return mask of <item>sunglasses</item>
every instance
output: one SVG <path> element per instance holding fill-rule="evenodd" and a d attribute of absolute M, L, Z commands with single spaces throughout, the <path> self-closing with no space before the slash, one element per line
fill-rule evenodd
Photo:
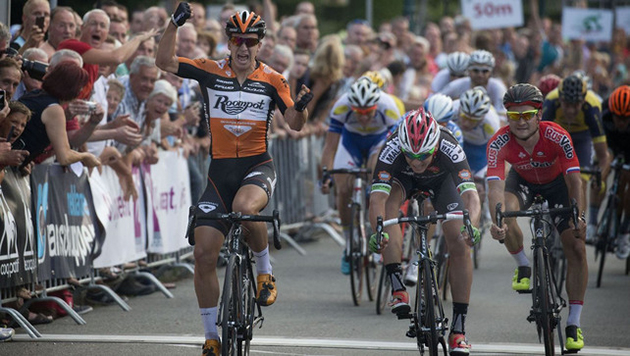
<path fill-rule="evenodd" d="M 433 147 L 430 151 L 422 153 L 416 154 L 413 153 L 401 148 L 402 153 L 408 158 L 411 160 L 418 160 L 423 161 L 427 159 L 433 155 L 435 151 L 436 147 Z"/>
<path fill-rule="evenodd" d="M 490 72 L 490 69 L 484 68 L 472 68 L 469 70 L 475 73 L 481 73 L 486 74 Z"/>
<path fill-rule="evenodd" d="M 530 110 L 521 112 L 513 111 L 507 111 L 506 114 L 508 118 L 509 119 L 513 121 L 520 121 L 521 118 L 527 121 L 531 120 L 532 118 L 536 116 L 539 110 L 535 109 L 534 110 Z"/>
<path fill-rule="evenodd" d="M 459 115 L 462 119 L 474 122 L 478 122 L 483 118 L 481 117 L 477 117 L 468 115 L 462 112 L 461 111 Z"/>
<path fill-rule="evenodd" d="M 236 47 L 240 47 L 241 45 L 245 44 L 247 48 L 250 48 L 255 46 L 259 44 L 261 41 L 257 38 L 251 38 L 237 37 L 235 36 L 230 38 L 230 43 Z"/>
<path fill-rule="evenodd" d="M 368 115 L 375 111 L 377 107 L 377 105 L 374 105 L 374 106 L 366 108 L 360 108 L 352 107 L 352 110 L 358 114 L 361 115 Z"/>

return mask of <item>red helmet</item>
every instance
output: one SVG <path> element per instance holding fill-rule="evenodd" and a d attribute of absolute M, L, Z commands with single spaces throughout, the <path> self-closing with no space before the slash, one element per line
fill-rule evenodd
<path fill-rule="evenodd" d="M 558 76 L 554 74 L 549 74 L 540 78 L 538 85 L 538 87 L 542 93 L 544 98 L 545 97 L 546 97 L 548 93 L 557 88 L 559 84 L 562 79 Z"/>
<path fill-rule="evenodd" d="M 400 123 L 398 137 L 402 150 L 413 155 L 417 155 L 429 152 L 436 147 L 440 136 L 440 130 L 437 122 L 429 111 L 425 111 L 421 106 L 419 109 L 409 112 L 403 117 L 403 121 Z"/>
<path fill-rule="evenodd" d="M 613 91 L 609 98 L 608 102 L 609 110 L 614 114 L 620 117 L 626 118 L 630 117 L 630 86 L 625 85 L 619 87 Z"/>

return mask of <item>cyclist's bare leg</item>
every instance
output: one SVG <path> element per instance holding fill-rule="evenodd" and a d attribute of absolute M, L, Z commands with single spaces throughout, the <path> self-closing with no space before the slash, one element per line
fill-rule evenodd
<path fill-rule="evenodd" d="M 245 215 L 257 215 L 267 205 L 268 199 L 267 193 L 259 186 L 251 184 L 243 185 L 237 192 L 232 203 L 232 208 L 234 212 L 240 212 Z M 266 223 L 262 222 L 243 222 L 244 232 L 249 246 L 253 252 L 260 252 L 268 247 L 268 235 Z"/>
<path fill-rule="evenodd" d="M 463 303 L 468 304 L 472 282 L 472 261 L 470 251 L 470 247 L 460 235 L 460 230 L 463 225 L 460 220 L 451 220 L 442 223 L 443 232 L 446 239 L 447 246 L 449 253 L 449 279 L 453 301 L 456 303 Z"/>
<path fill-rule="evenodd" d="M 335 174 L 334 177 L 335 185 L 336 203 L 342 225 L 346 230 L 350 224 L 351 216 L 350 201 L 352 196 L 353 182 L 352 180 L 353 176 L 348 174 Z"/>
<path fill-rule="evenodd" d="M 383 259 L 385 265 L 396 263 L 400 264 L 402 255 L 402 233 L 400 225 L 396 224 L 384 228 L 384 230 L 389 236 L 389 241 L 386 247 L 383 251 Z M 384 220 L 396 218 L 398 217 L 398 212 L 403 202 L 403 193 L 401 188 L 398 184 L 394 183 L 389 196 L 387 199 L 385 206 L 385 213 Z"/>
<path fill-rule="evenodd" d="M 505 218 L 504 221 L 508 228 L 506 233 L 506 237 L 504 242 L 507 249 L 512 255 L 523 249 L 523 234 L 520 228 L 517 223 L 516 218 Z M 520 207 L 518 199 L 515 195 L 509 192 L 505 192 L 505 211 L 513 211 L 520 210 Z"/>
<path fill-rule="evenodd" d="M 207 308 L 216 307 L 218 303 L 220 288 L 216 270 L 220 250 L 224 240 L 223 234 L 218 230 L 212 227 L 206 226 L 199 226 L 195 228 L 195 235 L 194 258 L 195 262 L 194 281 L 195 291 L 200 308 Z"/>
<path fill-rule="evenodd" d="M 588 277 L 588 270 L 586 253 L 585 248 L 585 236 L 581 236 L 580 238 L 576 238 L 571 228 L 569 228 L 561 233 L 561 238 L 565 255 L 567 260 L 567 266 L 566 289 L 569 300 L 576 300 L 583 301 L 587 285 Z"/>

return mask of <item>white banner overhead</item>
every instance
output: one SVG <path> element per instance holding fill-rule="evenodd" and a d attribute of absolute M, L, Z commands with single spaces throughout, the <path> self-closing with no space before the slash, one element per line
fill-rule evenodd
<path fill-rule="evenodd" d="M 616 27 L 624 29 L 626 36 L 630 35 L 630 7 L 626 6 L 628 7 L 618 7 L 615 9 L 616 23 Z"/>
<path fill-rule="evenodd" d="M 613 11 L 604 9 L 592 9 L 564 7 L 562 15 L 562 35 L 564 39 L 577 39 L 589 41 L 610 41 L 612 38 L 613 22 Z"/>
<path fill-rule="evenodd" d="M 521 0 L 461 0 L 461 5 L 463 16 L 469 19 L 473 30 L 512 27 L 519 27 L 524 25 L 522 2 Z"/>

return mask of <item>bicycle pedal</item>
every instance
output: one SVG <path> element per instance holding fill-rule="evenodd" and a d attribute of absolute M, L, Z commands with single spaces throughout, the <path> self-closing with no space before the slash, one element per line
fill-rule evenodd
<path fill-rule="evenodd" d="M 566 350 L 562 350 L 562 354 L 564 355 L 565 354 L 576 354 L 581 350 L 568 350 L 564 349 Z"/>
<path fill-rule="evenodd" d="M 531 294 L 532 292 L 531 288 L 530 290 L 521 290 L 515 291 L 519 294 Z"/>
<path fill-rule="evenodd" d="M 412 319 L 413 317 L 411 313 L 402 313 L 400 314 L 396 314 L 398 319 L 399 320 Z"/>
<path fill-rule="evenodd" d="M 410 327 L 410 329 L 406 332 L 406 336 L 410 338 L 416 338 L 417 333 L 415 329 Z"/>

